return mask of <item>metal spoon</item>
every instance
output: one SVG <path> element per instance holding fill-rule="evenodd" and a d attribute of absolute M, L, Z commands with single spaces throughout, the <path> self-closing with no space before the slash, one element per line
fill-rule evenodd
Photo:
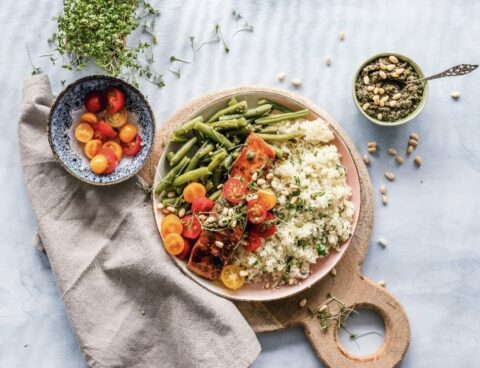
<path fill-rule="evenodd" d="M 425 78 L 418 79 L 405 82 L 406 81 L 398 80 L 387 79 L 383 82 L 396 85 L 400 88 L 398 89 L 403 89 L 407 83 L 414 83 L 426 81 L 445 77 L 456 76 L 468 74 L 478 68 L 479 64 L 461 64 L 450 68 L 444 71 Z"/>

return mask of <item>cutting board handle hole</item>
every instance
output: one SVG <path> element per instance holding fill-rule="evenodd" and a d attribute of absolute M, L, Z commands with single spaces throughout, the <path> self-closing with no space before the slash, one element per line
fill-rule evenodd
<path fill-rule="evenodd" d="M 385 344 L 385 324 L 383 318 L 375 311 L 365 307 L 361 307 L 354 310 L 344 322 L 344 326 L 337 329 L 337 341 L 342 349 L 352 356 L 364 358 L 375 354 Z"/>

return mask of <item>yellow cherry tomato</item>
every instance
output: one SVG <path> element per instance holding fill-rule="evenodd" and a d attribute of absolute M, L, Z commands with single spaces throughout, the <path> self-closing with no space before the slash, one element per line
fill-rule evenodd
<path fill-rule="evenodd" d="M 184 188 L 183 193 L 184 200 L 189 203 L 192 203 L 196 198 L 205 197 L 206 195 L 206 190 L 205 186 L 200 183 L 191 183 Z"/>
<path fill-rule="evenodd" d="M 127 143 L 131 142 L 135 137 L 137 134 L 138 130 L 135 124 L 128 123 L 121 128 L 119 133 L 119 137 L 122 142 Z"/>
<path fill-rule="evenodd" d="M 99 139 L 93 139 L 87 142 L 86 141 L 84 148 L 84 152 L 87 157 L 87 158 L 92 159 L 99 151 L 102 146 L 102 141 Z"/>
<path fill-rule="evenodd" d="M 77 140 L 83 143 L 85 143 L 92 139 L 94 134 L 94 129 L 87 123 L 81 123 L 76 127 L 75 132 L 75 136 Z"/>
<path fill-rule="evenodd" d="M 110 150 L 113 151 L 118 160 L 120 161 L 123 155 L 123 150 L 122 148 L 117 142 L 113 141 L 106 141 L 102 146 L 102 148 L 105 148 Z"/>
<path fill-rule="evenodd" d="M 97 154 L 91 159 L 90 163 L 90 167 L 93 172 L 97 174 L 101 174 L 105 171 L 108 166 L 108 161 L 105 155 L 101 154 Z"/>
<path fill-rule="evenodd" d="M 183 230 L 183 224 L 180 218 L 177 216 L 173 214 L 168 214 L 163 220 L 161 226 L 161 232 L 162 236 L 166 237 L 168 235 L 172 233 L 181 234 Z"/>
<path fill-rule="evenodd" d="M 167 252 L 171 255 L 178 255 L 184 250 L 185 244 L 184 240 L 182 236 L 176 233 L 172 233 L 167 235 L 164 239 L 164 246 Z"/>
<path fill-rule="evenodd" d="M 241 270 L 240 266 L 236 265 L 228 265 L 223 267 L 220 277 L 222 282 L 227 288 L 235 290 L 240 288 L 244 285 L 245 281 L 245 277 L 240 275 Z"/>
<path fill-rule="evenodd" d="M 96 124 L 98 121 L 97 117 L 94 113 L 88 112 L 83 114 L 82 114 L 80 118 L 80 122 L 83 123 Z"/>
<path fill-rule="evenodd" d="M 128 119 L 128 112 L 126 108 L 125 107 L 123 108 L 117 112 L 110 114 L 106 115 L 105 118 L 106 121 L 111 127 L 115 128 L 119 128 L 123 126 L 127 123 Z"/>
<path fill-rule="evenodd" d="M 270 209 L 274 208 L 277 203 L 277 198 L 274 192 L 270 189 L 262 189 L 257 193 L 258 197 L 258 200 L 264 204 L 267 210 L 272 210 Z"/>

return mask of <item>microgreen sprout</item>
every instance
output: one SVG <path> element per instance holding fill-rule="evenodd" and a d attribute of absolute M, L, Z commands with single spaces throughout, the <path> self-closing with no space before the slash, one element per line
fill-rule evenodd
<path fill-rule="evenodd" d="M 170 72 L 179 78 L 181 77 L 181 72 L 180 68 L 177 70 L 173 70 L 169 69 L 169 73 Z"/>
<path fill-rule="evenodd" d="M 234 9 L 233 8 L 231 13 L 233 18 L 237 21 L 241 19 L 242 17 L 242 16 L 238 10 Z"/>
<path fill-rule="evenodd" d="M 216 23 L 215 26 L 215 34 L 221 41 L 223 45 L 225 53 L 229 53 L 230 50 L 223 36 L 222 32 L 218 23 Z"/>
<path fill-rule="evenodd" d="M 195 39 L 195 36 L 193 35 L 192 34 L 189 38 L 190 42 L 190 46 L 192 50 L 193 58 L 194 62 L 196 59 L 196 52 L 194 43 Z"/>
<path fill-rule="evenodd" d="M 27 43 L 26 48 L 27 54 L 29 62 L 32 68 L 31 76 L 32 75 L 37 75 L 41 73 L 41 68 L 39 67 L 35 67 L 31 58 L 30 50 L 29 49 L 28 45 Z"/>
<path fill-rule="evenodd" d="M 242 28 L 239 29 L 233 33 L 232 37 L 236 35 L 237 33 L 242 32 L 253 32 L 254 30 L 254 26 L 251 25 L 247 22 L 245 22 Z"/>
<path fill-rule="evenodd" d="M 178 57 L 172 56 L 170 58 L 170 62 L 174 62 L 176 61 L 186 63 L 190 63 L 190 61 L 185 60 L 177 58 Z"/>

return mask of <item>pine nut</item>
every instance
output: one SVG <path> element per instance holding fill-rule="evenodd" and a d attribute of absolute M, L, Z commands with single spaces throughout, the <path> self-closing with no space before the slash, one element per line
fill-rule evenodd
<path fill-rule="evenodd" d="M 339 38 L 341 42 L 342 41 L 345 39 L 345 34 L 342 30 L 339 34 Z"/>
<path fill-rule="evenodd" d="M 380 112 L 377 116 L 378 121 L 379 120 L 382 120 L 383 116 Z"/>
<path fill-rule="evenodd" d="M 373 98 L 373 100 L 374 104 L 378 105 L 380 103 L 380 99 L 378 95 L 374 95 Z"/>
<path fill-rule="evenodd" d="M 175 207 L 171 206 L 168 206 L 166 209 L 170 212 L 175 213 L 173 212 L 177 212 L 176 211 Z"/>
<path fill-rule="evenodd" d="M 381 200 L 383 205 L 387 205 L 388 204 L 388 200 L 387 196 L 383 194 L 381 197 Z"/>
<path fill-rule="evenodd" d="M 390 64 L 387 66 L 387 70 L 389 71 L 393 71 L 394 70 L 396 66 L 394 64 Z"/>
<path fill-rule="evenodd" d="M 171 191 L 167 193 L 167 197 L 170 198 L 172 198 L 176 196 L 176 193 L 173 191 Z"/>
<path fill-rule="evenodd" d="M 379 238 L 378 242 L 382 247 L 386 247 L 387 245 L 387 241 L 383 238 Z"/>
<path fill-rule="evenodd" d="M 391 172 L 385 172 L 385 176 L 389 181 L 393 181 L 395 179 L 395 175 Z"/>
<path fill-rule="evenodd" d="M 414 139 L 418 142 L 419 141 L 419 137 L 417 133 L 413 133 L 410 135 L 410 139 Z"/>
<path fill-rule="evenodd" d="M 379 91 L 379 87 L 375 87 L 373 91 L 373 92 L 375 95 L 379 94 L 378 91 Z"/>
<path fill-rule="evenodd" d="M 368 85 L 370 81 L 369 77 L 367 76 L 369 75 L 365 75 L 363 78 L 363 81 L 365 85 Z"/>
<path fill-rule="evenodd" d="M 385 101 L 381 100 L 380 99 L 379 104 L 382 108 L 383 107 L 385 106 Z M 379 120 L 381 120 L 380 117 Z M 380 113 L 379 115 L 381 115 Z"/>
<path fill-rule="evenodd" d="M 327 56 L 325 59 L 325 64 L 328 66 L 330 66 L 332 62 L 332 60 L 330 56 Z"/>
<path fill-rule="evenodd" d="M 369 92 L 374 91 L 375 87 L 373 86 L 367 86 L 366 90 L 367 88 L 367 91 L 371 91 Z"/>
<path fill-rule="evenodd" d="M 375 141 L 370 141 L 367 143 L 367 147 L 377 146 L 377 142 Z"/>
<path fill-rule="evenodd" d="M 283 71 L 279 73 L 277 77 L 279 81 L 283 81 L 284 80 L 286 75 L 285 72 L 283 72 Z"/>
<path fill-rule="evenodd" d="M 186 209 L 185 208 L 181 208 L 178 212 L 178 216 L 181 218 L 184 217 L 185 213 L 186 213 Z"/>
<path fill-rule="evenodd" d="M 368 155 L 366 154 L 364 155 L 363 156 L 363 160 L 366 165 L 369 165 L 370 164 L 370 160 Z"/>
<path fill-rule="evenodd" d="M 418 166 L 421 166 L 422 162 L 422 161 L 421 157 L 417 155 L 414 159 L 414 163 Z"/>
<path fill-rule="evenodd" d="M 219 248 L 223 248 L 224 244 L 222 241 L 217 241 L 219 240 L 215 241 L 215 245 Z"/>
<path fill-rule="evenodd" d="M 390 107 L 395 107 L 397 103 L 397 101 L 393 100 L 392 99 L 389 103 Z"/>
<path fill-rule="evenodd" d="M 386 79 L 387 78 L 387 74 L 382 70 L 380 72 L 379 70 L 379 75 L 382 79 Z"/>
<path fill-rule="evenodd" d="M 412 145 L 408 145 L 407 150 L 407 154 L 410 154 L 414 151 L 414 147 Z"/>
<path fill-rule="evenodd" d="M 386 194 L 387 192 L 387 187 L 385 185 L 381 185 L 380 188 L 380 193 L 382 194 Z"/>
<path fill-rule="evenodd" d="M 305 307 L 307 303 L 307 299 L 301 299 L 299 303 L 300 308 L 304 308 Z"/>
<path fill-rule="evenodd" d="M 319 312 L 323 312 L 327 310 L 328 308 L 329 307 L 325 304 L 323 305 L 319 308 Z"/>
<path fill-rule="evenodd" d="M 388 70 L 388 68 L 385 64 L 381 63 L 380 64 L 380 68 L 383 70 Z"/>
<path fill-rule="evenodd" d="M 388 151 L 389 154 L 393 156 L 396 156 L 397 155 L 397 151 L 393 148 L 389 148 Z"/>
<path fill-rule="evenodd" d="M 336 268 L 335 267 L 331 269 L 330 273 L 332 276 L 336 276 L 337 274 Z"/>
<path fill-rule="evenodd" d="M 389 96 L 387 95 L 383 97 L 382 96 L 381 101 L 386 102 L 389 100 Z"/>
<path fill-rule="evenodd" d="M 297 79 L 293 79 L 292 81 L 292 85 L 297 88 L 301 86 L 302 85 L 302 81 L 301 80 L 296 78 Z"/>
<path fill-rule="evenodd" d="M 393 95 L 392 98 L 393 100 L 397 100 L 401 98 L 402 96 L 402 94 L 401 93 L 397 93 Z"/>
<path fill-rule="evenodd" d="M 389 56 L 390 63 L 391 61 L 394 64 L 398 64 L 399 62 L 399 60 L 393 55 Z"/>
<path fill-rule="evenodd" d="M 365 103 L 362 107 L 362 108 L 365 112 L 370 106 L 370 103 L 366 102 L 368 103 Z"/>
<path fill-rule="evenodd" d="M 369 153 L 375 153 L 377 149 L 376 146 L 372 146 L 374 147 L 368 147 L 367 150 Z"/>
<path fill-rule="evenodd" d="M 451 97 L 456 100 L 460 98 L 461 95 L 459 91 L 454 91 L 451 93 Z"/>
<path fill-rule="evenodd" d="M 404 158 L 401 156 L 396 156 L 396 158 L 395 159 L 398 164 L 400 164 L 400 165 L 404 163 Z"/>
<path fill-rule="evenodd" d="M 223 188 L 224 184 L 223 186 L 223 183 L 222 183 L 218 185 L 217 188 L 218 189 L 219 189 Z"/>
<path fill-rule="evenodd" d="M 383 95 L 385 92 L 384 88 L 379 88 L 378 90 L 378 94 L 381 95 Z"/>
<path fill-rule="evenodd" d="M 257 181 L 258 175 L 257 171 L 256 173 L 255 171 L 252 175 L 251 180 L 253 181 Z"/>
<path fill-rule="evenodd" d="M 244 270 L 242 270 L 239 272 L 240 276 L 244 277 L 248 276 L 248 271 Z"/>
<path fill-rule="evenodd" d="M 386 282 L 383 280 L 381 280 L 377 282 L 378 285 L 382 287 L 386 287 Z"/>
<path fill-rule="evenodd" d="M 270 173 L 267 174 L 266 177 L 267 180 L 272 180 L 274 176 L 274 174 L 270 172 Z"/>
<path fill-rule="evenodd" d="M 398 73 L 396 74 L 401 75 L 404 71 L 406 69 L 402 68 L 397 68 L 396 70 L 395 68 L 395 73 Z"/>
<path fill-rule="evenodd" d="M 399 74 L 395 72 L 392 72 L 391 75 L 391 77 L 396 78 L 400 77 L 399 76 Z"/>
<path fill-rule="evenodd" d="M 257 184 L 260 186 L 262 186 L 266 184 L 266 180 L 261 178 L 257 180 Z"/>
<path fill-rule="evenodd" d="M 414 139 L 410 139 L 409 141 L 409 145 L 416 147 L 418 144 L 417 140 Z"/>
<path fill-rule="evenodd" d="M 157 209 L 163 209 L 164 207 L 165 206 L 161 203 L 158 203 L 157 205 Z"/>

